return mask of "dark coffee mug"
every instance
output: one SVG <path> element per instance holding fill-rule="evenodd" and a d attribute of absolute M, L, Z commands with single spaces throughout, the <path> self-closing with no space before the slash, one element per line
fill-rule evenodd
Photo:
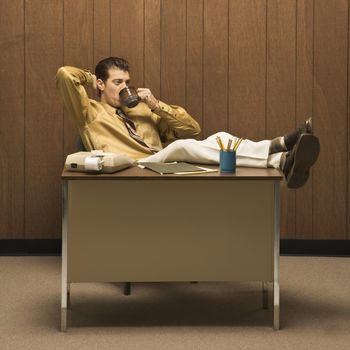
<path fill-rule="evenodd" d="M 135 88 L 133 87 L 127 86 L 121 90 L 119 94 L 121 99 L 122 103 L 129 108 L 133 108 L 134 107 L 138 104 L 139 100 L 139 96 L 138 96 Z"/>

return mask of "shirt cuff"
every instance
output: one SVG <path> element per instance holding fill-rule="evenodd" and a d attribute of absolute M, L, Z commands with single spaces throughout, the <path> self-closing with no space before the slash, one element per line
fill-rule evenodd
<path fill-rule="evenodd" d="M 93 82 L 93 77 L 92 73 L 88 70 L 84 70 L 85 75 L 86 79 L 86 82 L 90 84 Z"/>
<path fill-rule="evenodd" d="M 158 105 L 160 105 L 151 111 L 157 114 L 157 112 L 165 112 L 169 114 L 169 113 L 171 109 L 171 107 L 165 103 L 161 101 L 160 102 L 159 100 Z"/>

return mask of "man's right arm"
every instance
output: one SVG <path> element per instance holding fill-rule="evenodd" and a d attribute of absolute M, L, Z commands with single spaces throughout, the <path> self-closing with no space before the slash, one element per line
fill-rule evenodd
<path fill-rule="evenodd" d="M 62 97 L 66 109 L 70 117 L 78 127 L 80 127 L 92 121 L 88 119 L 88 110 L 90 106 L 90 101 L 86 91 L 83 85 L 89 83 L 93 83 L 94 79 L 92 74 L 88 71 L 73 67 L 67 66 L 58 69 L 56 76 L 56 85 Z M 91 114 L 89 116 L 91 119 Z"/>

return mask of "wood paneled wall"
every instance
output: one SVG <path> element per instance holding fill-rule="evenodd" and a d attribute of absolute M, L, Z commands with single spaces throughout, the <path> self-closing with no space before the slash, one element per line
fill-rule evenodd
<path fill-rule="evenodd" d="M 61 188 L 60 175 L 66 154 L 74 151 L 76 130 L 64 113 L 61 101 L 55 87 L 55 73 L 61 65 L 73 65 L 92 69 L 99 60 L 112 54 L 129 59 L 134 85 L 150 87 L 154 94 L 166 102 L 185 106 L 202 126 L 202 137 L 224 130 L 234 134 L 255 140 L 274 137 L 294 128 L 308 116 L 313 116 L 315 130 L 321 141 L 321 154 L 306 186 L 298 190 L 282 189 L 282 237 L 293 239 L 348 239 L 350 218 L 349 193 L 350 150 L 349 95 L 349 0 L 49 0 L 1 0 L 0 5 L 0 84 L 0 183 L 1 189 L 0 238 L 59 238 L 61 234 Z"/>

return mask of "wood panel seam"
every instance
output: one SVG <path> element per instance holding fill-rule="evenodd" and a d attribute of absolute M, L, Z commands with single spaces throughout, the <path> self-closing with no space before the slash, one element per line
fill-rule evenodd
<path fill-rule="evenodd" d="M 348 0 L 347 4 L 348 8 L 347 9 L 347 13 L 348 17 L 347 18 L 348 22 L 347 33 L 347 84 L 347 91 L 346 95 L 347 101 L 346 109 L 347 107 L 346 114 L 347 135 L 346 144 L 347 142 L 346 149 L 346 156 L 347 162 L 346 160 L 347 165 L 346 172 L 346 185 L 347 191 L 346 210 L 346 214 L 347 218 L 346 223 L 346 239 L 349 239 L 349 131 L 349 78 L 349 0 Z"/>
<path fill-rule="evenodd" d="M 26 50 L 27 49 L 26 42 L 26 0 L 23 0 L 23 53 L 24 65 L 23 63 L 24 69 L 24 79 L 23 112 L 24 123 L 23 138 L 23 176 L 23 232 L 24 239 L 27 234 L 26 219 L 26 199 L 25 201 L 26 195 L 26 116 L 26 96 L 27 92 L 26 79 L 26 71 L 27 67 Z"/>
<path fill-rule="evenodd" d="M 265 139 L 267 139 L 267 121 L 268 113 L 267 109 L 268 97 L 268 88 L 267 90 L 268 84 L 268 5 L 269 1 L 265 0 L 265 49 Z"/>
<path fill-rule="evenodd" d="M 227 92 L 226 97 L 227 95 L 227 102 L 226 100 L 227 105 L 226 126 L 226 131 L 229 132 L 230 120 L 230 102 L 229 104 L 230 96 L 230 46 L 230 18 L 230 4 L 229 0 L 227 2 L 227 79 L 227 83 L 226 81 L 227 87 Z"/>
<path fill-rule="evenodd" d="M 314 110 L 315 94 L 315 83 L 316 79 L 315 74 L 315 36 L 316 38 L 315 31 L 316 16 L 315 7 L 315 0 L 313 0 L 313 44 L 312 42 L 313 48 L 313 70 L 312 83 L 313 81 L 312 88 L 312 115 L 315 122 Z M 312 196 L 312 234 L 311 238 L 314 239 L 314 231 L 315 233 L 314 226 L 315 208 L 314 204 L 315 200 L 314 201 L 314 196 Z M 312 177 L 312 191 L 314 188 L 314 172 L 311 173 Z"/>

